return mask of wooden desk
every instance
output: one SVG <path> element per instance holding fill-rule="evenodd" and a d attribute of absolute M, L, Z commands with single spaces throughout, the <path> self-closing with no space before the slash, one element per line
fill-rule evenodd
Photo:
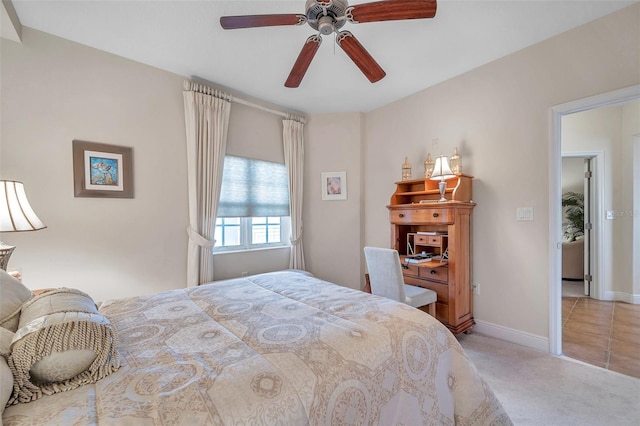
<path fill-rule="evenodd" d="M 471 176 L 461 175 L 446 181 L 447 187 L 445 194 L 449 201 L 437 202 L 439 194 L 432 180 L 418 180 L 399 182 L 388 206 L 390 225 L 390 247 L 398 250 L 404 265 L 404 257 L 408 254 L 425 252 L 441 255 L 446 254 L 446 264 L 441 264 L 437 261 L 418 264 L 409 264 L 403 271 L 405 283 L 431 289 L 437 292 L 436 317 L 455 334 L 468 331 L 475 323 L 473 317 L 473 297 L 471 281 L 471 215 L 475 204 L 471 200 Z"/>

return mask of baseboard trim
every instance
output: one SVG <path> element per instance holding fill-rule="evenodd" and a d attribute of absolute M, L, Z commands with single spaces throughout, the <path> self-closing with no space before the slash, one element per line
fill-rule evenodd
<path fill-rule="evenodd" d="M 473 328 L 472 331 L 491 337 L 517 344 L 544 352 L 549 352 L 549 338 L 529 333 L 480 320 L 475 319 L 476 324 Z"/>
<path fill-rule="evenodd" d="M 605 300 L 614 301 L 619 301 L 628 303 L 633 304 L 640 304 L 640 294 L 631 294 L 624 292 L 606 291 L 604 295 Z"/>

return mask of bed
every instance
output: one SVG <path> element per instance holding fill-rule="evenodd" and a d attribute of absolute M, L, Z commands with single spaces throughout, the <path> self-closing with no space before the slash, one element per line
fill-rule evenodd
<path fill-rule="evenodd" d="M 326 282 L 301 271 L 288 270 L 211 283 L 197 287 L 101 303 L 99 310 L 117 330 L 120 368 L 93 383 L 6 407 L 2 418 L 5 425 L 77 424 L 124 425 L 331 425 L 354 424 L 403 425 L 434 424 L 500 425 L 512 423 L 494 394 L 480 376 L 453 335 L 436 320 L 420 310 L 386 299 Z"/>

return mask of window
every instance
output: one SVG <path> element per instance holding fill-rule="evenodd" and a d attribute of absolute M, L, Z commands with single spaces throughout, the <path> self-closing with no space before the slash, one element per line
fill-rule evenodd
<path fill-rule="evenodd" d="M 216 221 L 215 237 L 216 242 L 214 247 L 231 247 L 243 245 L 241 241 L 241 218 L 217 218 Z"/>
<path fill-rule="evenodd" d="M 285 165 L 283 164 L 226 155 L 223 173 L 223 179 L 215 229 L 215 251 L 232 251 L 289 245 L 290 226 L 288 188 L 288 179 Z"/>
<path fill-rule="evenodd" d="M 216 252 L 265 248 L 289 245 L 290 225 L 289 217 L 251 217 L 249 218 L 217 218 L 216 222 L 215 237 L 216 243 L 214 247 Z"/>
<path fill-rule="evenodd" d="M 281 242 L 281 234 L 280 230 L 281 226 L 281 222 L 280 217 L 253 217 L 251 220 L 251 244 L 264 244 L 277 243 Z"/>

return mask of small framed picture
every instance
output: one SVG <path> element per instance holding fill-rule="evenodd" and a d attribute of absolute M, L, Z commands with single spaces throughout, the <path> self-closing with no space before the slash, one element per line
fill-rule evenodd
<path fill-rule="evenodd" d="M 347 187 L 346 172 L 342 172 L 325 172 L 321 174 L 321 182 L 322 200 L 347 200 Z"/>
<path fill-rule="evenodd" d="M 133 198 L 132 148 L 77 140 L 73 140 L 73 164 L 75 197 Z"/>

